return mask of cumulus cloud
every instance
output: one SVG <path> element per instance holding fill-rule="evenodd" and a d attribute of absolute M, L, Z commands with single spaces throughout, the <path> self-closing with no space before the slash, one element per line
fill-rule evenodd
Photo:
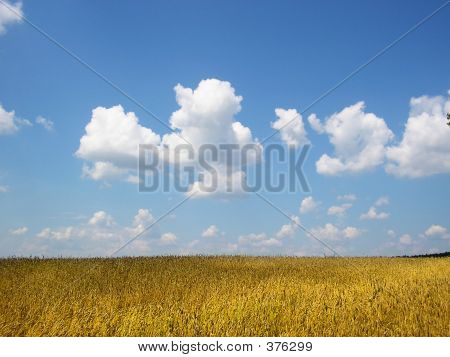
<path fill-rule="evenodd" d="M 5 110 L 0 103 L 0 135 L 12 134 L 19 130 L 21 126 L 30 126 L 32 125 L 29 120 L 19 118 L 15 115 L 15 111 L 13 110 L 9 112 Z M 0 10 L 1 8 L 1 2 L 0 4 Z"/>
<path fill-rule="evenodd" d="M 99 225 L 112 226 L 114 223 L 112 216 L 108 214 L 104 211 L 99 211 L 94 213 L 94 214 L 90 219 L 88 223 L 91 225 Z"/>
<path fill-rule="evenodd" d="M 38 124 L 42 126 L 45 130 L 49 131 L 53 131 L 54 127 L 54 122 L 41 116 L 38 116 L 35 121 Z"/>
<path fill-rule="evenodd" d="M 293 215 L 292 217 L 291 215 L 291 221 L 288 223 L 283 225 L 275 235 L 276 239 L 280 240 L 281 239 L 288 237 L 292 237 L 294 234 L 298 229 L 300 224 L 300 220 L 299 217 Z"/>
<path fill-rule="evenodd" d="M 294 109 L 288 109 L 276 108 L 275 113 L 278 118 L 276 121 L 271 123 L 271 127 L 276 130 L 280 131 L 281 138 L 288 146 L 296 148 L 304 145 L 309 143 L 301 114 Z"/>
<path fill-rule="evenodd" d="M 20 227 L 15 229 L 10 230 L 10 233 L 13 235 L 22 235 L 27 233 L 28 232 L 28 228 L 26 226 L 22 226 L 24 227 Z"/>
<path fill-rule="evenodd" d="M 256 247 L 261 247 L 280 246 L 282 245 L 281 241 L 274 238 L 268 238 L 266 234 L 264 233 L 257 234 L 253 233 L 249 233 L 251 234 L 243 235 L 239 236 L 238 240 L 239 244 L 243 244 L 244 245 L 249 244 Z"/>
<path fill-rule="evenodd" d="M 196 89 L 186 88 L 179 84 L 175 87 L 176 99 L 180 108 L 171 115 L 170 125 L 177 133 L 170 133 L 163 136 L 162 143 L 171 153 L 178 144 L 183 143 L 181 137 L 188 141 L 192 146 L 196 155 L 200 146 L 206 144 L 221 144 L 236 145 L 239 149 L 246 145 L 253 145 L 261 150 L 260 144 L 253 137 L 250 129 L 235 119 L 235 115 L 241 111 L 242 96 L 237 96 L 230 82 L 214 79 L 201 80 Z M 242 183 L 245 176 L 238 164 L 238 160 L 234 160 L 236 164 L 232 165 L 226 162 L 226 155 L 219 155 L 218 160 L 210 163 L 218 173 L 218 189 L 213 192 L 204 191 L 199 181 L 193 183 L 189 193 L 194 192 L 201 193 L 196 197 L 201 197 L 225 193 L 229 191 L 233 193 L 241 193 Z M 259 157 L 249 158 L 249 162 L 256 161 Z M 209 174 L 204 179 L 208 180 Z"/>
<path fill-rule="evenodd" d="M 170 244 L 174 243 L 177 239 L 176 235 L 173 233 L 170 232 L 162 234 L 160 238 L 160 242 L 164 244 Z"/>
<path fill-rule="evenodd" d="M 349 209 L 353 206 L 352 205 L 351 203 L 344 203 L 344 204 L 337 206 L 333 206 L 329 207 L 328 211 L 328 215 L 335 215 L 340 216 L 344 215 L 347 211 Z"/>
<path fill-rule="evenodd" d="M 321 134 L 325 132 L 325 130 L 320 120 L 315 113 L 312 114 L 308 116 L 308 121 L 311 126 L 315 132 L 316 131 L 319 134 Z"/>
<path fill-rule="evenodd" d="M 352 239 L 357 237 L 361 235 L 362 232 L 363 231 L 355 227 L 349 226 L 343 229 L 343 235 L 345 238 Z"/>
<path fill-rule="evenodd" d="M 206 238 L 210 238 L 217 237 L 219 233 L 219 230 L 217 226 L 215 225 L 211 225 L 203 231 L 201 235 L 202 237 Z"/>
<path fill-rule="evenodd" d="M 324 240 L 333 241 L 337 241 L 345 239 L 353 239 L 361 235 L 363 232 L 362 230 L 355 227 L 350 226 L 340 229 L 336 226 L 330 223 L 326 223 L 324 226 L 320 227 L 313 228 L 311 231 L 314 235 L 320 239 Z"/>
<path fill-rule="evenodd" d="M 446 96 L 434 96 L 436 97 L 423 96 L 416 98 L 412 98 L 410 102 L 410 112 L 409 117 L 406 123 L 402 139 L 397 145 L 392 146 L 387 149 L 387 157 L 389 161 L 385 168 L 387 172 L 396 176 L 414 178 L 428 176 L 443 173 L 450 173 L 450 132 L 449 128 L 446 124 L 446 113 L 450 112 L 450 90 Z"/>
<path fill-rule="evenodd" d="M 316 202 L 312 196 L 308 196 L 302 200 L 299 209 L 300 213 L 302 213 L 302 214 L 310 212 L 314 210 L 318 207 L 318 202 Z"/>
<path fill-rule="evenodd" d="M 38 238 L 50 238 L 57 241 L 66 240 L 70 239 L 72 236 L 74 232 L 74 227 L 70 226 L 68 227 L 60 228 L 56 229 L 52 229 L 48 227 L 39 232 L 37 235 Z"/>
<path fill-rule="evenodd" d="M 394 230 L 391 229 L 387 231 L 388 236 L 391 238 L 395 238 L 396 236 L 396 234 Z"/>
<path fill-rule="evenodd" d="M 244 235 L 239 236 L 238 240 L 239 246 L 247 246 L 265 249 L 264 248 L 268 247 L 279 247 L 283 245 L 282 241 L 286 238 L 293 237 L 294 233 L 298 230 L 300 222 L 299 217 L 292 215 L 291 219 L 288 223 L 281 226 L 280 229 L 271 236 L 270 236 L 265 233 L 252 233 Z"/>
<path fill-rule="evenodd" d="M 74 155 L 88 162 L 83 166 L 83 175 L 94 180 L 121 179 L 127 180 L 136 170 L 140 144 L 159 145 L 160 141 L 160 136 L 156 134 L 150 129 L 140 125 L 137 116 L 132 112 L 125 112 L 122 106 L 118 105 L 110 108 L 98 107 L 92 111 L 92 116 L 90 121 L 85 128 L 85 133 L 80 140 L 80 146 Z"/>
<path fill-rule="evenodd" d="M 6 26 L 16 23 L 22 22 L 23 11 L 22 8 L 22 1 L 15 2 L 17 3 L 12 3 L 6 0 L 4 0 L 7 4 L 0 3 L 0 36 L 6 32 Z"/>
<path fill-rule="evenodd" d="M 355 194 L 343 194 L 345 195 L 341 195 L 337 196 L 337 199 L 343 201 L 356 201 L 357 197 Z"/>
<path fill-rule="evenodd" d="M 121 106 L 106 108 L 99 107 L 93 110 L 91 119 L 81 140 L 76 156 L 84 160 L 83 176 L 96 180 L 124 180 L 130 182 L 137 182 L 136 171 L 139 144 L 150 144 L 156 146 L 156 153 L 160 155 L 161 161 L 172 163 L 192 164 L 204 174 L 198 164 L 198 149 L 205 144 L 226 144 L 235 145 L 238 149 L 248 144 L 254 145 L 254 151 L 249 156 L 248 165 L 260 159 L 261 145 L 253 137 L 250 129 L 235 119 L 235 115 L 240 112 L 242 97 L 237 95 L 229 82 L 212 79 L 201 80 L 195 89 L 183 87 L 180 83 L 174 88 L 179 109 L 171 114 L 170 125 L 174 132 L 160 136 L 150 129 L 140 125 L 136 115 L 130 112 L 126 113 Z M 219 155 L 218 159 L 210 163 L 217 172 L 217 190 L 208 193 L 204 188 L 212 178 L 207 172 L 201 180 L 192 182 L 188 194 L 195 192 L 200 193 L 195 197 L 201 197 L 230 192 L 242 194 L 242 182 L 245 176 L 239 161 L 235 160 L 231 166 L 226 160 L 226 155 Z M 175 155 L 180 144 L 186 145 L 191 143 L 193 151 L 192 156 L 187 150 L 181 151 L 181 155 Z"/>
<path fill-rule="evenodd" d="M 158 227 L 151 227 L 147 229 L 155 221 L 153 216 L 148 209 L 139 209 L 129 225 L 121 225 L 115 222 L 112 216 L 104 211 L 97 211 L 90 218 L 85 221 L 73 226 L 66 226 L 53 228 L 49 227 L 44 228 L 34 237 L 25 243 L 22 249 L 22 254 L 44 254 L 54 256 L 64 255 L 77 256 L 108 256 L 140 233 L 144 233 L 123 250 L 120 254 L 131 255 L 139 255 L 148 254 L 151 250 L 153 241 L 155 247 L 171 243 L 175 243 L 177 237 L 171 233 L 159 234 Z"/>
<path fill-rule="evenodd" d="M 385 196 L 381 196 L 383 197 L 378 198 L 375 203 L 376 206 L 388 205 L 389 203 L 389 197 Z"/>
<path fill-rule="evenodd" d="M 376 207 L 372 206 L 371 206 L 368 211 L 368 212 L 361 214 L 360 219 L 369 220 L 381 220 L 386 219 L 389 217 L 389 213 L 385 212 L 377 212 L 377 211 Z"/>
<path fill-rule="evenodd" d="M 399 239 L 400 244 L 405 245 L 411 245 L 413 242 L 411 236 L 408 234 L 403 234 Z"/>
<path fill-rule="evenodd" d="M 326 175 L 337 175 L 345 173 L 358 173 L 371 170 L 384 162 L 385 158 L 386 145 L 393 139 L 394 135 L 388 127 L 383 119 L 378 117 L 372 113 L 366 113 L 364 110 L 364 102 L 360 102 L 345 108 L 340 113 L 335 113 L 322 124 L 319 119 L 315 118 L 310 120 L 311 125 L 316 131 L 326 133 L 329 137 L 330 142 L 334 146 L 335 156 L 332 157 L 324 153 L 316 163 L 316 168 L 318 173 Z"/>
<path fill-rule="evenodd" d="M 447 228 L 444 227 L 440 225 L 434 224 L 433 224 L 424 232 L 425 236 L 430 237 L 435 236 L 439 236 L 443 238 L 450 238 L 450 234 L 448 232 Z"/>
<path fill-rule="evenodd" d="M 140 234 L 142 232 L 148 227 L 155 222 L 155 219 L 151 213 L 148 209 L 139 209 L 133 220 L 132 228 L 129 229 L 132 235 Z"/>

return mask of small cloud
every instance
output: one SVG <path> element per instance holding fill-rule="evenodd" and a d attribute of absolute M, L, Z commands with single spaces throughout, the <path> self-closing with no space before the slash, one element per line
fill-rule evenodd
<path fill-rule="evenodd" d="M 282 245 L 281 241 L 278 240 L 274 238 L 268 238 L 266 234 L 264 233 L 257 234 L 255 233 L 249 233 L 251 234 L 243 235 L 239 236 L 238 240 L 240 244 L 249 244 L 257 247 L 274 246 L 280 246 Z"/>
<path fill-rule="evenodd" d="M 25 226 L 21 227 L 20 227 L 16 229 L 10 230 L 10 233 L 14 235 L 22 235 L 27 233 L 28 232 L 28 228 Z"/>
<path fill-rule="evenodd" d="M 356 195 L 352 194 L 343 194 L 345 195 L 341 195 L 337 196 L 337 199 L 343 201 L 356 201 L 357 197 Z"/>
<path fill-rule="evenodd" d="M 404 234 L 399 238 L 399 242 L 404 245 L 411 245 L 412 243 L 412 239 L 410 235 L 408 234 Z"/>
<path fill-rule="evenodd" d="M 195 240 L 191 241 L 188 245 L 187 244 L 188 248 L 192 248 L 198 245 L 200 241 L 198 240 Z"/>
<path fill-rule="evenodd" d="M 5 193 L 9 192 L 9 188 L 6 186 L 0 185 L 0 193 Z"/>
<path fill-rule="evenodd" d="M 308 116 L 308 121 L 310 125 L 313 129 L 315 131 L 319 134 L 323 134 L 325 131 L 325 130 L 320 120 L 315 113 L 312 114 Z"/>
<path fill-rule="evenodd" d="M 447 228 L 444 227 L 440 225 L 434 224 L 430 226 L 424 233 L 427 237 L 438 236 L 442 237 L 443 238 L 450 238 L 450 234 L 448 232 Z"/>
<path fill-rule="evenodd" d="M 387 196 L 383 196 L 379 198 L 378 198 L 376 202 L 375 201 L 375 206 L 377 206 L 388 205 L 389 203 L 389 198 Z"/>
<path fill-rule="evenodd" d="M 54 127 L 54 122 L 41 116 L 38 116 L 35 121 L 38 124 L 42 126 L 43 126 L 44 129 L 48 131 L 53 131 Z"/>
<path fill-rule="evenodd" d="M 353 204 L 349 203 L 345 203 L 339 206 L 333 206 L 329 207 L 328 211 L 328 215 L 334 215 L 341 216 L 345 214 L 347 210 L 351 208 Z"/>
<path fill-rule="evenodd" d="M 278 108 L 274 110 L 278 119 L 270 124 L 272 128 L 279 131 L 282 139 L 284 143 L 285 143 L 290 147 L 298 148 L 309 143 L 301 114 L 294 109 L 286 109 Z"/>
<path fill-rule="evenodd" d="M 108 214 L 104 211 L 98 211 L 97 213 L 96 211 L 88 223 L 91 225 L 99 225 L 112 226 L 114 223 L 112 216 Z"/>
<path fill-rule="evenodd" d="M 0 135 L 5 135 L 12 134 L 18 131 L 21 126 L 32 126 L 31 122 L 25 119 L 21 119 L 16 116 L 14 110 L 7 112 L 0 103 Z M 1 2 L 0 4 L 0 20 L 1 18 Z"/>
<path fill-rule="evenodd" d="M 352 239 L 357 237 L 361 235 L 362 234 L 362 230 L 359 229 L 351 226 L 347 226 L 343 231 L 343 234 L 345 238 Z"/>
<path fill-rule="evenodd" d="M 63 240 L 67 240 L 71 238 L 74 232 L 74 228 L 72 227 L 64 227 L 66 228 L 55 229 L 57 230 L 52 230 L 49 228 L 45 228 L 39 233 L 37 235 L 38 238 L 46 239 L 49 238 L 59 241 Z"/>
<path fill-rule="evenodd" d="M 323 227 L 318 227 L 311 230 L 314 235 L 320 239 L 332 241 L 336 241 L 344 239 L 353 239 L 359 236 L 363 233 L 363 230 L 351 226 L 341 229 L 330 223 L 326 223 Z"/>
<path fill-rule="evenodd" d="M 160 238 L 160 242 L 164 244 L 170 244 L 174 243 L 177 239 L 176 235 L 174 233 L 168 232 L 169 233 L 164 233 Z"/>
<path fill-rule="evenodd" d="M 312 196 L 308 196 L 302 200 L 299 210 L 302 214 L 310 212 L 316 209 L 318 205 L 318 201 L 317 203 Z"/>
<path fill-rule="evenodd" d="M 21 0 L 13 4 L 8 1 L 4 0 L 0 4 L 0 36 L 6 32 L 6 26 L 14 23 L 18 23 L 22 22 L 23 18 L 22 4 Z"/>
<path fill-rule="evenodd" d="M 389 217 L 389 213 L 383 212 L 379 212 L 379 214 L 374 206 L 373 206 L 369 208 L 368 212 L 361 214 L 360 219 L 369 220 L 381 220 L 386 219 Z"/>
<path fill-rule="evenodd" d="M 282 239 L 288 237 L 292 237 L 297 230 L 300 224 L 300 218 L 296 216 L 292 216 L 290 222 L 286 224 L 283 225 L 280 229 L 275 235 L 276 239 Z"/>
<path fill-rule="evenodd" d="M 210 238 L 217 237 L 219 233 L 219 230 L 217 226 L 216 225 L 212 225 L 203 231 L 201 236 L 205 238 Z"/>
<path fill-rule="evenodd" d="M 396 236 L 396 234 L 394 230 L 391 229 L 387 231 L 388 236 L 391 238 L 395 238 Z"/>

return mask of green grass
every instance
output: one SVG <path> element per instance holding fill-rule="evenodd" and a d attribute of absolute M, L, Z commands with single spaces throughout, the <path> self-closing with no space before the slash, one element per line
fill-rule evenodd
<path fill-rule="evenodd" d="M 174 257 L 95 259 L 0 259 L 0 336 L 449 336 L 449 300 L 450 258 L 304 258 L 224 257 Z"/>

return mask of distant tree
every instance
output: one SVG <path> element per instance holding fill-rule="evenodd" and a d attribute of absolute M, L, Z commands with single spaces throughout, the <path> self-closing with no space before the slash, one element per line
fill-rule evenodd
<path fill-rule="evenodd" d="M 447 113 L 447 121 L 448 119 L 447 125 L 449 125 L 450 127 L 450 113 Z"/>

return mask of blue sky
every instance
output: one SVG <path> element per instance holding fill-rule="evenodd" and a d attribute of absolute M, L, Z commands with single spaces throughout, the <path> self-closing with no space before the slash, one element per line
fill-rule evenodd
<path fill-rule="evenodd" d="M 104 114 L 112 125 L 133 111 L 139 121 L 137 129 L 163 137 L 169 130 L 134 103 L 93 74 L 16 14 L 21 14 L 169 124 L 176 111 L 196 121 L 197 117 L 176 100 L 175 85 L 198 91 L 198 105 L 216 105 L 201 98 L 202 90 L 229 99 L 232 107 L 241 95 L 240 108 L 230 117 L 251 130 L 251 142 L 261 141 L 275 131 L 270 124 L 282 119 L 275 114 L 275 108 L 301 110 L 445 2 L 441 1 L 358 2 L 350 1 L 207 2 L 143 1 L 105 3 L 100 1 L 38 1 L 9 2 L 16 12 L 11 12 L 0 3 L 0 231 L 0 255 L 107 255 L 186 197 L 181 193 L 139 193 L 136 185 L 118 177 L 83 174 L 83 165 L 92 168 L 100 154 L 91 146 L 77 156 L 86 125 L 97 120 L 92 111 L 100 106 L 107 109 Z M 307 141 L 313 146 L 304 167 L 312 192 L 263 193 L 271 201 L 295 220 L 289 220 L 253 194 L 192 198 L 123 250 L 120 254 L 184 254 L 193 253 L 318 255 L 333 254 L 299 230 L 298 222 L 343 255 L 398 255 L 450 250 L 449 221 L 450 126 L 445 125 L 444 113 L 450 110 L 450 59 L 448 19 L 449 5 L 296 120 L 298 131 L 284 133 L 295 137 L 299 145 Z M 89 136 L 90 143 L 99 142 L 110 134 L 103 128 Z M 314 112 L 321 123 L 314 128 L 307 119 Z M 106 146 L 101 153 L 120 166 Z M 283 142 L 283 129 L 269 141 Z M 176 131 L 189 134 L 190 128 L 177 126 Z M 109 109 L 119 104 L 124 114 Z M 117 129 L 126 142 L 135 142 Z"/>

